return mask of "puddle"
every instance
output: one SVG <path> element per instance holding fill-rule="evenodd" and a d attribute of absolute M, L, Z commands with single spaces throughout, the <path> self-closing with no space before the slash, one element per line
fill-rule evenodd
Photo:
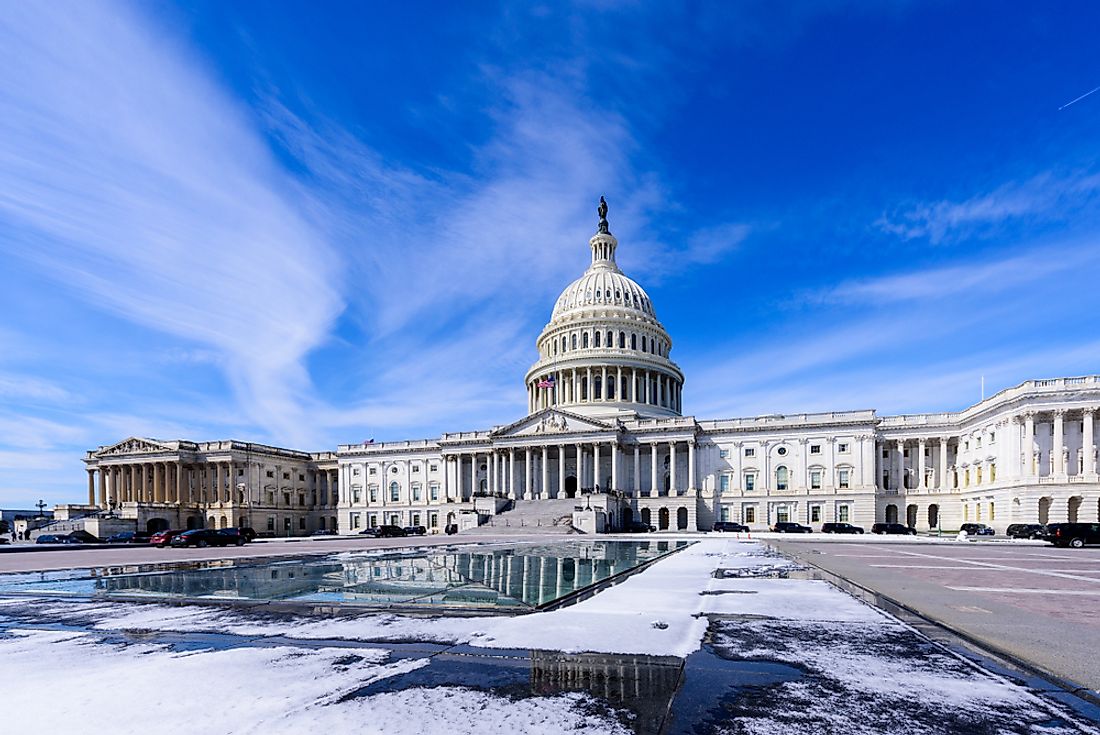
<path fill-rule="evenodd" d="M 375 682 L 353 693 L 348 697 L 362 697 L 420 687 L 468 687 L 515 699 L 573 692 L 587 693 L 603 701 L 609 708 L 630 713 L 623 723 L 640 735 L 659 735 L 681 676 L 682 660 L 677 658 L 634 655 L 572 654 L 544 651 L 502 651 L 463 646 L 433 656 L 429 664 L 412 671 Z"/>
<path fill-rule="evenodd" d="M 696 735 L 701 732 L 718 732 L 728 725 L 735 700 L 747 690 L 760 689 L 800 679 L 805 673 L 797 667 L 777 662 L 742 660 L 733 660 L 722 657 L 710 644 L 709 640 L 698 650 L 687 657 L 684 667 L 684 681 L 673 703 L 664 734 L 669 735 Z"/>

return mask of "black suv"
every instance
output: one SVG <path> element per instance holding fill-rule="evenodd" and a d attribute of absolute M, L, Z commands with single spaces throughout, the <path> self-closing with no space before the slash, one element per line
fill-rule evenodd
<path fill-rule="evenodd" d="M 237 543 L 240 537 L 234 538 L 215 529 L 192 529 L 172 537 L 169 543 L 171 547 L 179 547 L 194 546 L 198 547 L 217 546 L 222 547 Z"/>
<path fill-rule="evenodd" d="M 401 527 L 394 525 L 380 525 L 377 530 L 377 537 L 381 538 L 390 537 L 404 537 L 407 535 L 405 530 Z"/>
<path fill-rule="evenodd" d="M 804 526 L 794 522 L 777 522 L 772 526 L 772 531 L 779 533 L 812 533 L 812 529 L 808 526 Z"/>
<path fill-rule="evenodd" d="M 1045 531 L 1043 524 L 1011 524 L 1006 528 L 1006 533 L 1010 538 L 1025 539 L 1032 539 L 1041 538 Z"/>
<path fill-rule="evenodd" d="M 871 529 L 872 534 L 901 535 L 916 535 L 916 529 L 899 523 L 874 523 Z"/>
<path fill-rule="evenodd" d="M 864 528 L 844 522 L 831 522 L 824 523 L 821 529 L 822 533 L 847 534 L 864 534 Z"/>
<path fill-rule="evenodd" d="M 1053 523 L 1046 526 L 1046 531 L 1042 538 L 1058 547 L 1080 548 L 1086 545 L 1100 544 L 1100 524 L 1094 523 Z"/>
<path fill-rule="evenodd" d="M 403 528 L 405 535 L 410 536 L 416 535 L 421 536 L 426 535 L 426 528 L 420 524 L 415 526 L 408 526 Z"/>
<path fill-rule="evenodd" d="M 713 525 L 713 530 L 721 532 L 749 532 L 750 530 L 748 526 L 736 522 L 720 521 L 716 521 Z"/>
<path fill-rule="evenodd" d="M 985 535 L 991 536 L 995 535 L 995 530 L 985 524 L 975 523 L 965 523 L 960 526 L 960 531 L 964 531 L 969 535 L 976 535 L 980 536 Z"/>

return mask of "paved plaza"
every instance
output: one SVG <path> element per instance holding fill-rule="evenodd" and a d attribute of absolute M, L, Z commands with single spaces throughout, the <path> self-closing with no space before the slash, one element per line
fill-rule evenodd
<path fill-rule="evenodd" d="M 1062 549 L 1039 543 L 990 542 L 984 541 L 924 543 L 903 542 L 893 543 L 842 542 L 807 539 L 792 540 L 788 537 L 769 541 L 791 557 L 832 572 L 891 599 L 989 646 L 1032 664 L 1042 670 L 1087 686 L 1095 696 L 1100 688 L 1100 666 L 1096 665 L 1095 652 L 1100 649 L 1100 548 Z"/>

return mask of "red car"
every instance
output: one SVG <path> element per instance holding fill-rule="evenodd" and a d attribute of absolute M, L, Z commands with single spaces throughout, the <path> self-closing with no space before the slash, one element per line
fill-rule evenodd
<path fill-rule="evenodd" d="M 150 538 L 149 543 L 160 548 L 164 548 L 168 546 L 173 538 L 178 535 L 184 533 L 185 529 L 180 529 L 176 530 L 164 530 L 153 534 Z"/>

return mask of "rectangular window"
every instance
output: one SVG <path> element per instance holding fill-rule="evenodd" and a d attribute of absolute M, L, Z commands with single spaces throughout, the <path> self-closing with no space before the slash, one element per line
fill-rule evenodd
<path fill-rule="evenodd" d="M 284 530 L 288 533 L 291 529 L 291 518 L 289 517 L 285 517 L 284 520 Z"/>
<path fill-rule="evenodd" d="M 378 525 L 378 518 L 377 514 L 371 513 L 368 517 L 369 526 L 372 528 L 376 528 Z"/>
<path fill-rule="evenodd" d="M 244 474 L 244 469 L 238 469 L 237 472 L 238 477 L 243 476 Z"/>
<path fill-rule="evenodd" d="M 412 468 L 412 472 L 415 473 L 419 473 L 420 471 L 420 466 L 415 464 Z"/>
<path fill-rule="evenodd" d="M 745 448 L 744 452 L 744 456 L 747 457 L 754 457 L 755 455 L 755 448 Z"/>
<path fill-rule="evenodd" d="M 788 506 L 784 505 L 776 506 L 776 521 L 779 523 L 785 523 L 790 522 L 790 510 Z"/>
<path fill-rule="evenodd" d="M 889 451 L 885 448 L 882 452 L 882 458 L 886 460 L 889 456 Z"/>
<path fill-rule="evenodd" d="M 305 475 L 301 473 L 299 475 L 299 481 L 305 481 Z"/>
<path fill-rule="evenodd" d="M 270 470 L 266 470 L 266 477 L 270 478 L 274 478 L 274 471 Z"/>
<path fill-rule="evenodd" d="M 822 483 L 822 470 L 811 470 L 810 477 L 811 485 L 811 489 L 821 489 Z"/>
<path fill-rule="evenodd" d="M 720 520 L 727 523 L 730 519 L 730 510 L 728 506 L 723 505 L 721 508 L 721 513 Z"/>
<path fill-rule="evenodd" d="M 374 467 L 370 467 L 368 470 L 368 474 L 371 475 L 375 475 L 377 471 L 378 470 Z"/>
<path fill-rule="evenodd" d="M 276 520 L 274 516 L 269 516 L 267 520 L 267 530 L 273 532 L 275 529 Z"/>
<path fill-rule="evenodd" d="M 817 455 L 821 454 L 821 445 L 810 445 L 810 454 L 817 454 Z"/>
<path fill-rule="evenodd" d="M 419 513 L 413 513 L 411 517 L 411 526 L 417 526 L 421 525 L 420 522 L 420 517 L 421 517 Z"/>
<path fill-rule="evenodd" d="M 298 496 L 298 505 L 301 507 L 305 506 L 305 495 L 301 492 Z"/>
<path fill-rule="evenodd" d="M 291 504 L 290 493 L 284 491 L 283 496 L 283 502 L 285 506 L 290 506 Z"/>
<path fill-rule="evenodd" d="M 744 478 L 745 482 L 744 484 L 745 490 L 750 492 L 755 490 L 755 473 L 746 473 Z"/>
<path fill-rule="evenodd" d="M 722 493 L 728 492 L 730 488 L 730 476 L 727 474 L 723 474 L 719 476 L 720 484 L 719 488 Z"/>
<path fill-rule="evenodd" d="M 414 502 L 420 501 L 421 497 L 421 487 L 418 485 L 412 485 L 412 498 Z M 419 525 L 414 523 L 413 525 Z"/>
<path fill-rule="evenodd" d="M 838 453 L 849 453 L 849 443 L 838 443 Z"/>
<path fill-rule="evenodd" d="M 282 478 L 285 480 L 289 480 L 290 478 L 290 474 L 289 472 L 285 472 L 284 474 L 283 472 Z"/>
<path fill-rule="evenodd" d="M 719 453 L 720 458 L 725 459 L 729 457 L 729 450 L 727 449 L 721 449 L 720 448 Z"/>
<path fill-rule="evenodd" d="M 391 484 L 390 492 L 391 502 L 398 502 L 400 498 L 400 492 L 398 484 L 396 483 Z"/>
<path fill-rule="evenodd" d="M 746 506 L 743 510 L 744 523 L 748 524 L 755 523 L 755 506 Z"/>
<path fill-rule="evenodd" d="M 434 513 L 429 513 L 429 527 L 434 528 L 438 528 L 438 513 L 432 512 Z"/>
<path fill-rule="evenodd" d="M 306 530 L 306 519 L 303 517 L 299 519 L 299 530 Z"/>
<path fill-rule="evenodd" d="M 377 496 L 378 490 L 377 486 L 373 485 L 369 487 L 369 503 L 377 503 Z"/>
<path fill-rule="evenodd" d="M 848 489 L 850 484 L 850 471 L 847 469 L 842 469 L 838 471 L 838 486 L 842 489 Z"/>
<path fill-rule="evenodd" d="M 361 501 L 361 490 L 358 488 L 353 488 L 352 493 L 352 499 L 354 504 L 359 504 Z"/>
<path fill-rule="evenodd" d="M 821 507 L 817 505 L 810 506 L 810 521 L 813 523 L 821 523 Z"/>
<path fill-rule="evenodd" d="M 837 518 L 839 522 L 850 522 L 850 508 L 847 504 L 838 506 L 837 511 Z"/>
<path fill-rule="evenodd" d="M 350 523 L 352 529 L 359 529 L 361 522 L 361 513 L 350 513 Z"/>
<path fill-rule="evenodd" d="M 996 438 L 996 433 L 992 431 L 989 434 L 989 443 L 994 443 Z"/>
<path fill-rule="evenodd" d="M 355 476 L 359 476 L 361 473 L 361 469 L 358 467 L 353 467 L 352 470 L 352 475 Z"/>
<path fill-rule="evenodd" d="M 439 494 L 439 486 L 433 483 L 430 487 L 430 499 L 434 501 L 438 500 Z"/>
<path fill-rule="evenodd" d="M 438 471 L 438 465 L 436 464 L 431 464 L 429 467 L 429 471 L 434 473 Z"/>

